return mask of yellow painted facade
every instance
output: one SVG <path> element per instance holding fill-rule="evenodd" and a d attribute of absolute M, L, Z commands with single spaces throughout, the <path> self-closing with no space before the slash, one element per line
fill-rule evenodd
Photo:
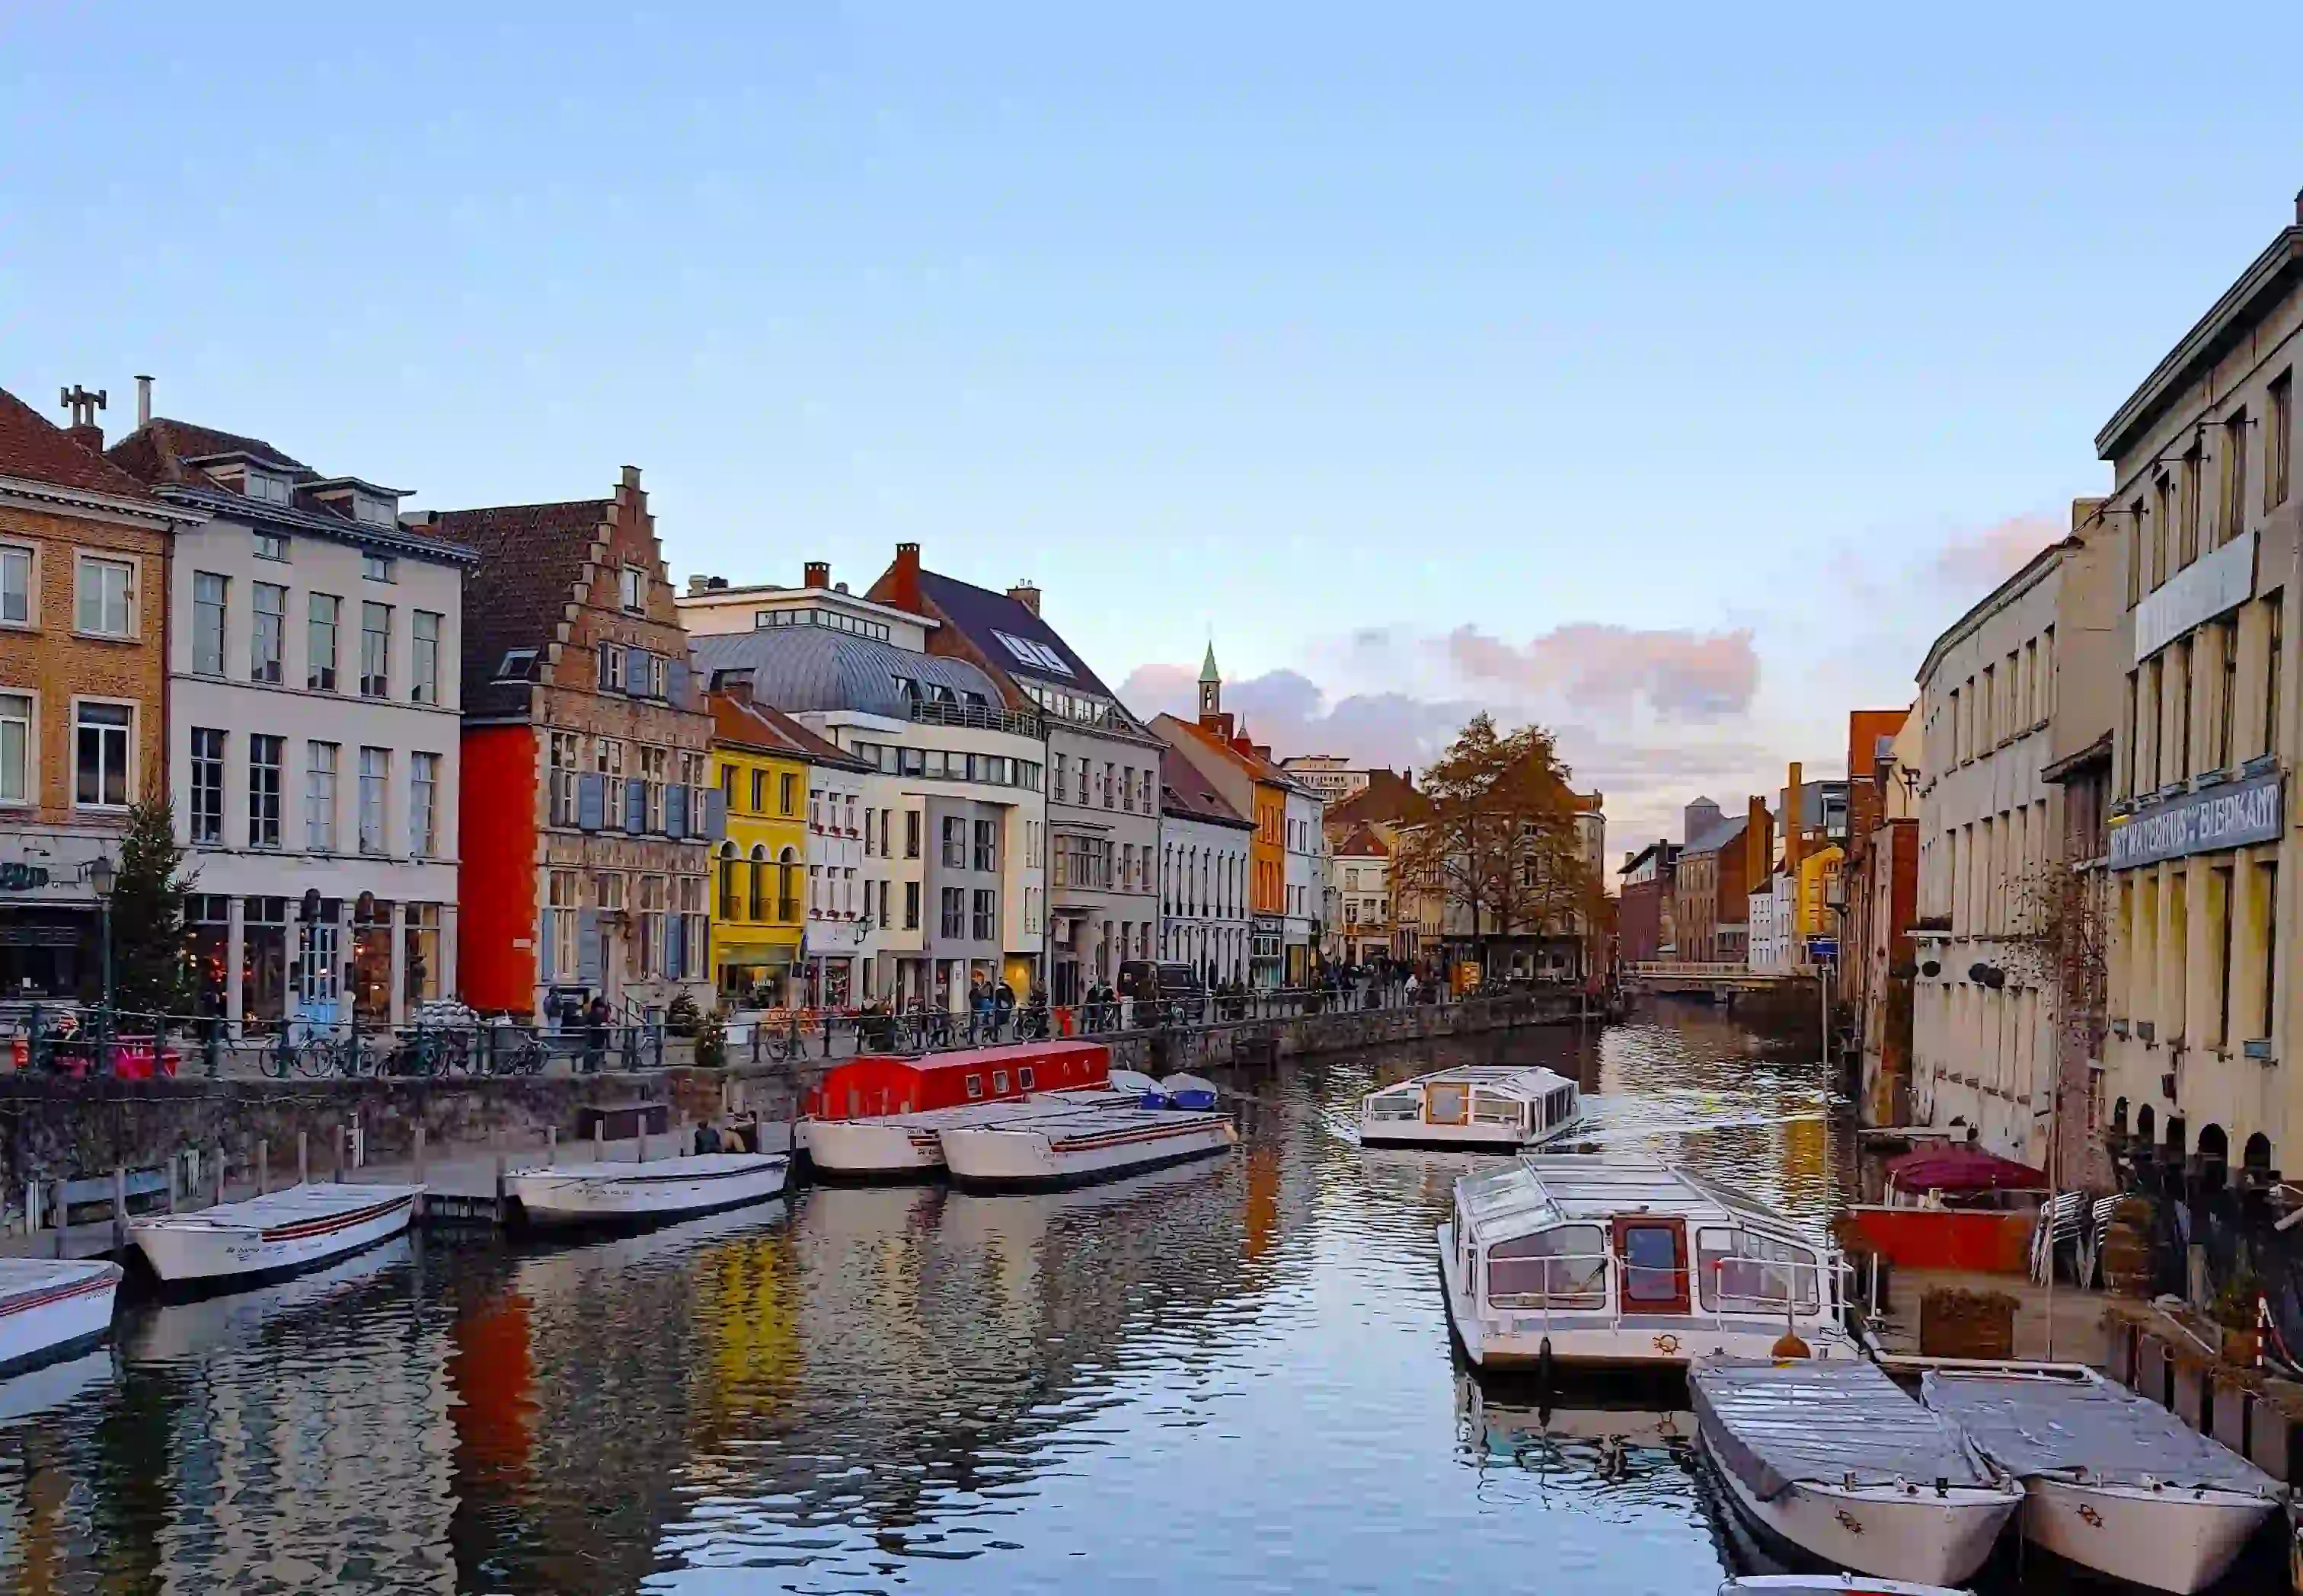
<path fill-rule="evenodd" d="M 1803 950 L 1807 937 L 1836 935 L 1839 923 L 1837 916 L 1826 910 L 1831 884 L 1839 879 L 1844 862 L 1843 850 L 1835 843 L 1801 857 L 1792 933 L 1799 941 L 1795 945 Z"/>
<path fill-rule="evenodd" d="M 806 915 L 807 764 L 801 760 L 715 738 L 711 749 L 712 779 L 721 790 L 726 808 L 726 839 L 714 849 L 710 950 L 719 993 L 744 1007 L 780 1003 L 785 973 L 797 956 Z"/>

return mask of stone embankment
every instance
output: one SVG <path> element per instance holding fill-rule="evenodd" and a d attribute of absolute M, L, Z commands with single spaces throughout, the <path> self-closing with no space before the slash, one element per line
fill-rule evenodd
<path fill-rule="evenodd" d="M 0 1075 L 0 1191 L 7 1229 L 21 1229 L 28 1182 L 108 1177 L 114 1170 L 159 1170 L 191 1153 L 210 1178 L 219 1150 L 232 1185 L 253 1179 L 261 1157 L 274 1185 L 292 1178 L 299 1135 L 315 1179 L 333 1176 L 340 1146 L 363 1148 L 367 1164 L 411 1161 L 419 1126 L 433 1157 L 493 1146 L 536 1149 L 551 1135 L 573 1142 L 585 1109 L 662 1102 L 671 1123 L 754 1115 L 779 1120 L 795 1113 L 796 1092 L 825 1060 L 797 1063 L 735 1061 L 717 1068 L 671 1062 L 665 1068 L 506 1077 L 251 1079 L 186 1077 L 147 1080 L 75 1079 L 34 1074 Z M 1575 1022 L 1586 1009 L 1576 992 L 1526 992 L 1452 1003 L 1258 1019 L 1109 1034 L 1114 1066 L 1160 1074 L 1246 1067 L 1303 1055 L 1422 1043 L 1531 1026 Z"/>

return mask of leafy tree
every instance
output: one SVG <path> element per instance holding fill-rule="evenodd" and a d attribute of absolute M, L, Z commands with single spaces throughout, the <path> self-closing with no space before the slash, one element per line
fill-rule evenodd
<path fill-rule="evenodd" d="M 1586 934 L 1594 905 L 1603 893 L 1582 852 L 1576 827 L 1576 800 L 1550 732 L 1532 725 L 1504 735 L 1485 713 L 1474 716 L 1443 755 L 1421 773 L 1421 808 L 1402 825 L 1397 861 L 1398 874 L 1418 895 L 1444 901 L 1443 926 L 1466 928 L 1484 966 L 1490 936 Z"/>
<path fill-rule="evenodd" d="M 181 1015 L 191 1012 L 195 1001 L 193 975 L 187 955 L 184 925 L 184 896 L 192 882 L 181 873 L 185 851 L 175 841 L 172 802 L 164 793 L 138 802 L 130 811 L 128 829 L 122 841 L 110 916 L 114 951 L 114 985 L 118 1008 L 130 1013 Z"/>

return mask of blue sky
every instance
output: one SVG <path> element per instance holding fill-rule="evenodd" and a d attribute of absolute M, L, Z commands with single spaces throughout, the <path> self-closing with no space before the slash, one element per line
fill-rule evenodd
<path fill-rule="evenodd" d="M 1556 726 L 1581 776 L 1607 788 L 1616 843 L 1650 835 L 1698 788 L 1724 801 L 1843 756 L 1846 707 L 1903 700 L 1926 640 L 2105 477 L 2089 443 L 2103 419 L 2290 215 L 2303 158 L 2279 66 L 2303 47 L 2303 15 L 2249 17 L 2243 44 L 2138 9 L 1998 7 L 1885 21 L 1835 11 L 1172 5 L 1129 20 L 1099 6 L 153 7 L 13 1 L 0 22 L 0 383 L 44 405 L 67 382 L 111 388 L 115 435 L 134 372 L 156 373 L 161 411 L 266 436 L 314 464 L 410 486 L 434 506 L 592 496 L 642 465 L 675 569 L 778 580 L 816 554 L 862 582 L 907 537 L 940 569 L 995 585 L 1029 573 L 1075 646 L 1155 708 L 1212 633 L 1238 700 L 1277 741 L 1412 761 L 1475 704 Z"/>

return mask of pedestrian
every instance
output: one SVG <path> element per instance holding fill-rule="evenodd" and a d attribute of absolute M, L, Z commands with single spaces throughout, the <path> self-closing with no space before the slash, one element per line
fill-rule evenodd
<path fill-rule="evenodd" d="M 608 1044 L 611 1011 L 603 993 L 594 997 L 587 1009 L 584 1060 L 586 1073 L 596 1073 L 603 1068 Z"/>

